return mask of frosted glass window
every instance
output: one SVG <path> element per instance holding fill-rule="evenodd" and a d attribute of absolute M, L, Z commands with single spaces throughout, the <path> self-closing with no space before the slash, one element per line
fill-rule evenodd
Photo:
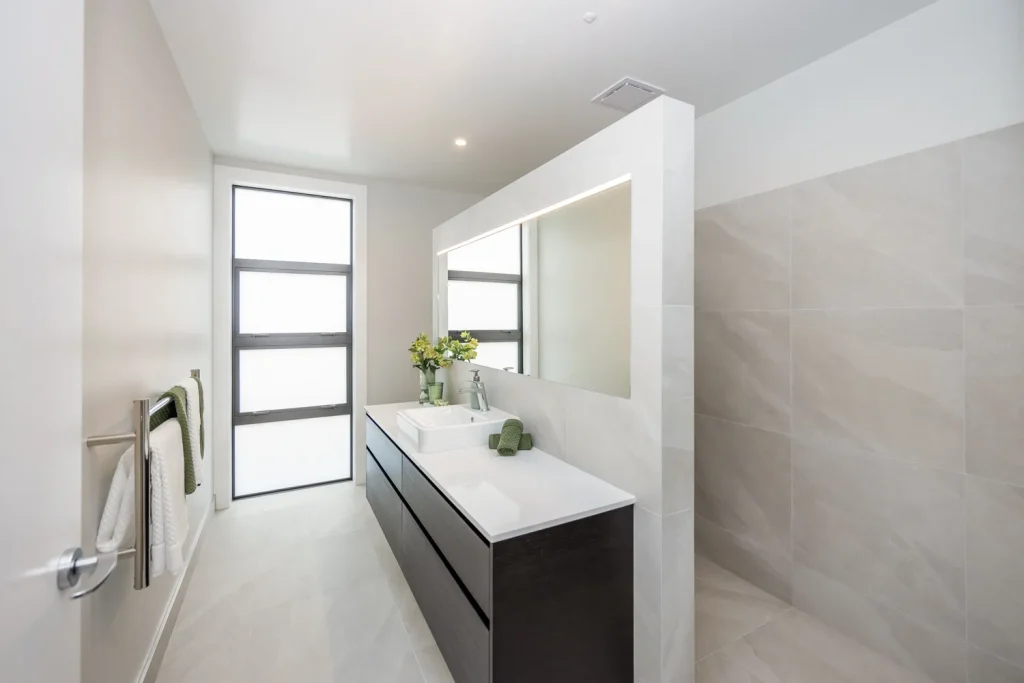
<path fill-rule="evenodd" d="M 234 482 L 235 496 L 243 496 L 351 478 L 351 415 L 318 418 L 235 426 Z"/>
<path fill-rule="evenodd" d="M 469 330 L 515 330 L 519 328 L 519 317 L 518 308 L 519 302 L 518 285 L 514 283 L 467 281 L 448 281 L 448 329 L 456 331 Z"/>
<path fill-rule="evenodd" d="M 234 191 L 234 258 L 343 264 L 350 264 L 351 203 L 346 200 L 236 187 Z"/>
<path fill-rule="evenodd" d="M 241 271 L 239 275 L 239 332 L 243 334 L 347 332 L 346 303 L 347 276 Z"/>
<path fill-rule="evenodd" d="M 347 347 L 308 347 L 292 349 L 243 349 L 239 351 L 239 411 L 244 412 L 318 406 L 347 403 Z"/>
<path fill-rule="evenodd" d="M 511 368 L 511 372 L 519 372 L 519 346 L 517 342 L 480 342 L 477 350 L 479 355 L 472 362 L 476 364 L 499 369 Z"/>
<path fill-rule="evenodd" d="M 448 271 L 467 271 L 512 274 L 521 274 L 520 251 L 521 247 L 520 236 L 520 227 L 516 226 L 483 238 L 448 252 Z"/>

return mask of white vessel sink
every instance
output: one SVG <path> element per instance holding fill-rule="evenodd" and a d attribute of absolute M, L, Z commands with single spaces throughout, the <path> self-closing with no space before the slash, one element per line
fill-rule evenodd
<path fill-rule="evenodd" d="M 488 412 L 482 412 L 457 405 L 458 406 L 430 407 L 400 410 L 397 415 L 397 421 L 399 428 L 415 445 L 419 452 L 424 453 L 482 446 L 486 448 L 490 434 L 499 433 L 503 422 L 516 416 L 492 407 Z"/>

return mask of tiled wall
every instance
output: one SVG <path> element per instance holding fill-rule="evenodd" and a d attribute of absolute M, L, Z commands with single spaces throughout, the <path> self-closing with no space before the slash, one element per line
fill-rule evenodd
<path fill-rule="evenodd" d="M 884 653 L 945 683 L 1024 681 L 1024 124 L 699 211 L 696 222 L 696 533 L 698 550 L 735 572 Z"/>

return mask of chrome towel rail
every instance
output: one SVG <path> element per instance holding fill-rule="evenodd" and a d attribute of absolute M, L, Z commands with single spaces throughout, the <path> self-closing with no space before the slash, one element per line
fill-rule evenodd
<path fill-rule="evenodd" d="M 92 557 L 84 557 L 81 548 L 72 548 L 64 553 L 58 563 L 57 586 L 62 590 L 76 587 L 83 575 L 95 575 L 94 579 L 71 595 L 72 600 L 83 597 L 97 590 L 115 570 L 118 558 L 130 556 L 134 557 L 134 588 L 141 591 L 150 585 L 150 535 L 151 507 L 150 418 L 171 402 L 171 397 L 164 397 L 152 404 L 149 398 L 133 400 L 132 432 L 87 437 L 86 442 L 88 448 L 134 442 L 134 508 L 135 530 L 134 547 Z M 190 373 L 191 377 L 200 379 L 200 370 L 194 368 Z"/>

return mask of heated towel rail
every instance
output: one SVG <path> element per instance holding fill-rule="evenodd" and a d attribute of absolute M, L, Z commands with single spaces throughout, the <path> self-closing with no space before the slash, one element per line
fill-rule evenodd
<path fill-rule="evenodd" d="M 149 398 L 133 400 L 132 421 L 132 431 L 123 433 L 88 437 L 85 442 L 88 448 L 134 442 L 134 547 L 85 558 L 81 547 L 69 549 L 61 557 L 58 563 L 57 582 L 60 590 L 78 588 L 69 597 L 76 600 L 97 590 L 113 572 L 120 558 L 132 556 L 134 563 L 134 590 L 142 590 L 150 586 L 150 533 L 151 508 L 150 481 L 151 474 L 150 451 L 150 418 L 161 411 L 173 400 L 165 396 L 152 405 Z M 87 575 L 93 578 L 88 584 L 78 587 L 79 581 Z M 193 378 L 200 379 L 200 370 L 194 368 L 190 373 Z"/>

